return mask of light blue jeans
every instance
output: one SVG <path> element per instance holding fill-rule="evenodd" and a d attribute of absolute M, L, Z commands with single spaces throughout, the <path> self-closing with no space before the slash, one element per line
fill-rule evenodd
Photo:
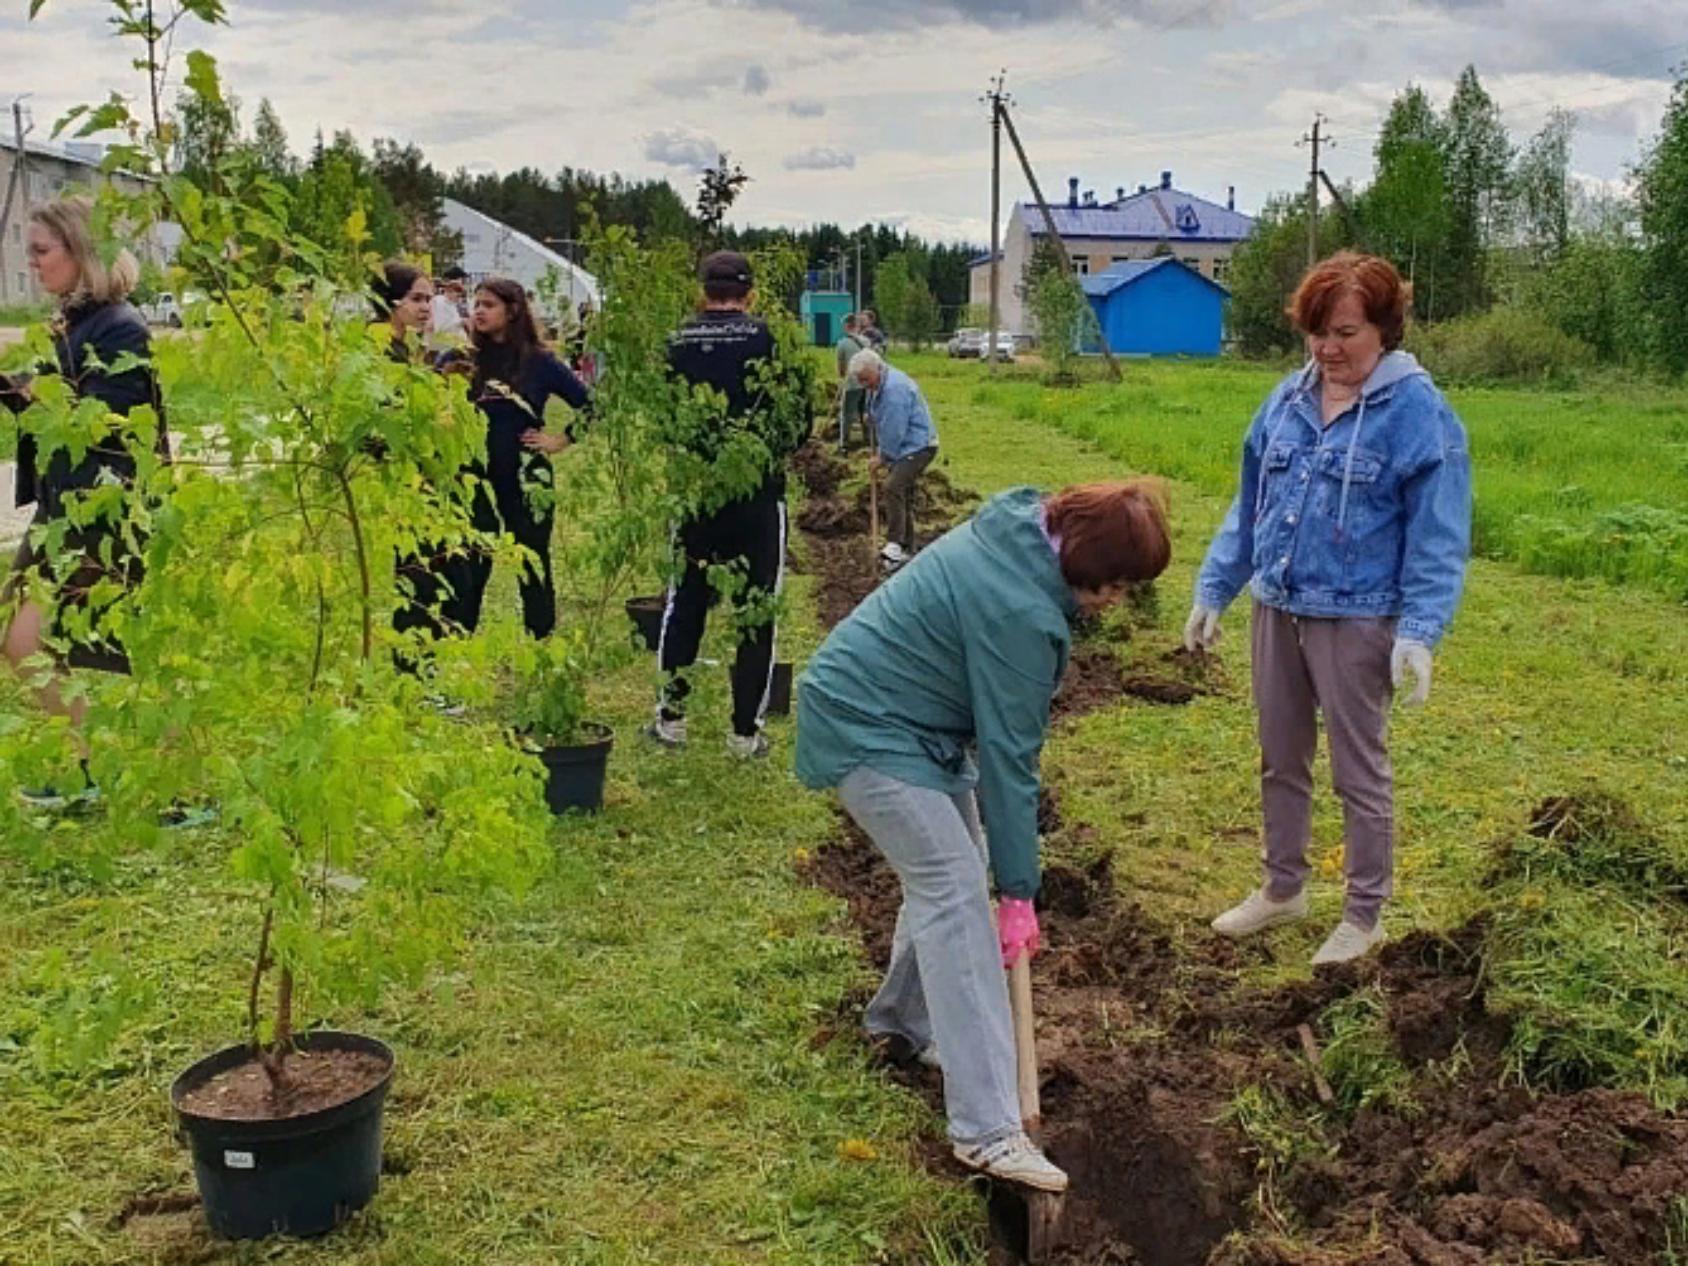
<path fill-rule="evenodd" d="M 843 779 L 838 792 L 845 808 L 897 871 L 903 891 L 887 977 L 866 1011 L 865 1024 L 872 1034 L 901 1034 L 919 1048 L 935 1040 L 942 1063 L 946 1111 L 951 1139 L 968 1145 L 992 1142 L 1021 1128 L 1010 1004 L 990 903 L 984 838 L 972 792 L 954 796 L 902 782 L 860 766 Z"/>

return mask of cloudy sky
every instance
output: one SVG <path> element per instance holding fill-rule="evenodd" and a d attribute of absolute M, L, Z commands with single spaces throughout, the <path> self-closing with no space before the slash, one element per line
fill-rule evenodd
<path fill-rule="evenodd" d="M 1305 179 L 1307 153 L 1294 144 L 1321 110 L 1338 142 L 1325 165 L 1335 178 L 1366 179 L 1376 129 L 1391 96 L 1412 80 L 1443 101 L 1462 66 L 1474 61 L 1520 139 L 1555 105 L 1579 113 L 1574 170 L 1591 179 L 1617 182 L 1657 127 L 1675 67 L 1688 61 L 1688 0 L 1017 0 L 531 0 L 487 6 L 456 0 L 229 0 L 230 27 L 187 36 L 217 54 L 228 82 L 248 105 L 270 96 L 299 148 L 317 127 L 414 140 L 443 168 L 579 167 L 669 178 L 689 197 L 698 167 L 723 147 L 753 175 L 734 217 L 752 223 L 888 220 L 929 235 L 983 241 L 988 235 L 989 115 L 977 100 L 992 73 L 1005 66 L 1020 128 L 1047 192 L 1063 190 L 1071 174 L 1104 197 L 1173 170 L 1177 186 L 1218 199 L 1234 184 L 1242 210 Z M 50 0 L 35 23 L 24 21 L 25 0 L 8 0 L 0 24 L 4 96 L 28 92 L 41 129 L 68 104 L 135 86 L 126 58 L 104 29 L 105 0 Z M 1017 173 L 1005 183 L 1005 201 L 1027 195 Z"/>

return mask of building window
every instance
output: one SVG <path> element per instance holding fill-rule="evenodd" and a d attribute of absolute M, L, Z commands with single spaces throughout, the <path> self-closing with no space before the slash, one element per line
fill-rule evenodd
<path fill-rule="evenodd" d="M 1133 257 L 1129 255 L 1117 254 L 1110 257 L 1110 266 L 1118 265 L 1131 262 Z"/>
<path fill-rule="evenodd" d="M 1224 282 L 1228 274 L 1230 260 L 1225 258 L 1216 258 L 1212 264 L 1212 279 L 1219 282 Z"/>
<path fill-rule="evenodd" d="M 1201 270 L 1201 260 L 1197 257 L 1186 256 L 1181 258 L 1182 263 L 1199 273 Z"/>
<path fill-rule="evenodd" d="M 1076 256 L 1072 258 L 1072 265 L 1074 274 L 1080 276 L 1088 275 L 1090 268 L 1090 262 L 1088 257 L 1084 256 Z"/>

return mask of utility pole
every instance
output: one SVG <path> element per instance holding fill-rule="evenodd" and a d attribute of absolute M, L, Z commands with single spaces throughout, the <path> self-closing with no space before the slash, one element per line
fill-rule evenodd
<path fill-rule="evenodd" d="M 992 153 L 989 278 L 989 315 L 985 356 L 992 375 L 998 372 L 999 363 L 996 355 L 997 333 L 1000 321 L 999 281 L 1001 252 L 1000 241 L 1001 138 L 1004 107 L 1010 99 L 1003 89 L 1006 73 L 1004 68 L 991 82 L 989 90 L 982 99 L 988 101 L 991 107 Z"/>
<path fill-rule="evenodd" d="M 25 142 L 26 130 L 23 121 L 23 102 L 30 94 L 26 93 L 14 99 L 12 105 L 14 127 L 15 155 L 7 186 L 4 203 L 0 208 L 0 296 L 10 296 L 10 285 L 7 277 L 5 249 L 6 233 L 9 228 L 15 193 L 21 188 L 23 196 L 22 215 L 27 218 L 29 210 Z M 25 297 L 21 295 L 11 297 L 18 299 Z"/>
<path fill-rule="evenodd" d="M 1006 104 L 999 103 L 999 113 L 1041 214 L 1048 234 L 1055 246 L 1062 266 L 1068 276 L 1074 276 L 1072 261 L 1030 164 Z M 1104 337 L 1100 343 L 1100 348 L 1113 380 L 1117 382 L 1122 380 L 1122 372 Z"/>
<path fill-rule="evenodd" d="M 1322 113 L 1316 113 L 1310 134 L 1304 134 L 1298 145 L 1310 145 L 1311 155 L 1307 190 L 1309 231 L 1308 240 L 1308 267 L 1312 268 L 1318 261 L 1319 247 L 1319 182 L 1321 174 L 1320 155 L 1322 146 L 1336 143 L 1322 134 L 1323 125 L 1328 121 Z"/>
<path fill-rule="evenodd" d="M 856 237 L 855 250 L 854 298 L 853 300 L 854 310 L 858 315 L 862 309 L 862 255 L 861 230 L 858 230 Z"/>

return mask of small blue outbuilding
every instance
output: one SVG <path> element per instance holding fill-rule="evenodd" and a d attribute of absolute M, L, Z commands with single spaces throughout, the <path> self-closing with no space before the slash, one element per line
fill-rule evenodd
<path fill-rule="evenodd" d="M 1123 261 L 1102 272 L 1079 279 L 1109 350 L 1116 355 L 1173 356 L 1219 356 L 1224 332 L 1224 308 L 1230 292 L 1170 255 L 1150 259 Z M 1086 350 L 1096 351 L 1093 337 Z"/>

